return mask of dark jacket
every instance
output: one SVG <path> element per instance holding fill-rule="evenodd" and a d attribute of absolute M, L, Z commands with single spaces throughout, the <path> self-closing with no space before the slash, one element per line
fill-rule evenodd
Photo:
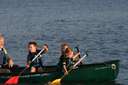
<path fill-rule="evenodd" d="M 37 57 L 39 58 L 35 58 L 37 59 L 33 61 L 30 65 L 30 66 L 39 67 L 43 67 L 42 61 L 40 57 Z M 36 55 L 41 51 L 39 50 L 38 50 L 34 53 L 29 52 L 28 56 L 27 57 L 27 63 L 30 61 L 32 61 Z"/>
<path fill-rule="evenodd" d="M 11 67 L 7 64 L 3 66 L 4 69 L 8 69 L 12 72 L 15 72 L 19 67 L 19 66 L 15 64 Z"/>
<path fill-rule="evenodd" d="M 60 72 L 63 72 L 63 68 L 64 64 L 68 69 L 69 62 L 70 64 L 70 59 L 64 55 L 61 55 L 59 61 L 58 65 L 58 69 L 56 69 Z"/>

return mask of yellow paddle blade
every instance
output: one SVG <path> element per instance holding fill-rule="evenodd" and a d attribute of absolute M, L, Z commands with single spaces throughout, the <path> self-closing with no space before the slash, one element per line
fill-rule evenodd
<path fill-rule="evenodd" d="M 52 85 L 61 85 L 61 79 L 57 79 L 53 81 L 49 84 Z"/>

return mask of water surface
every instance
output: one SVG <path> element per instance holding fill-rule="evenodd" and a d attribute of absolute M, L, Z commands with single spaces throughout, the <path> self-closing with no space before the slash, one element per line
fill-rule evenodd
<path fill-rule="evenodd" d="M 27 51 L 26 47 L 28 42 L 32 40 L 36 40 L 40 45 L 47 43 L 49 44 L 49 53 L 45 55 L 43 59 L 44 61 L 44 65 L 52 65 L 57 63 L 60 55 L 60 44 L 63 42 L 68 42 L 73 47 L 79 45 L 79 46 L 82 53 L 83 55 L 86 49 L 90 50 L 89 51 L 89 57 L 86 58 L 86 63 L 102 62 L 103 61 L 114 59 L 119 59 L 121 60 L 120 71 L 119 75 L 116 81 L 115 85 L 118 85 L 118 83 L 122 85 L 127 85 L 128 81 L 128 56 L 127 58 L 128 52 L 128 16 L 128 1 L 126 0 L 71 0 L 0 0 L 0 32 L 4 34 L 7 42 L 6 46 L 8 49 L 9 53 L 14 59 L 16 64 L 23 65 L 25 65 L 26 61 Z M 77 84 L 80 85 L 85 85 L 83 84 Z"/>

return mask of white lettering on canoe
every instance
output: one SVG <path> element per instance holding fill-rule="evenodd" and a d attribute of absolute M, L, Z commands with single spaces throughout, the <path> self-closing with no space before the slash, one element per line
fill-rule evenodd
<path fill-rule="evenodd" d="M 95 70 L 100 70 L 110 68 L 112 67 L 105 66 L 107 67 L 103 67 L 95 68 Z"/>

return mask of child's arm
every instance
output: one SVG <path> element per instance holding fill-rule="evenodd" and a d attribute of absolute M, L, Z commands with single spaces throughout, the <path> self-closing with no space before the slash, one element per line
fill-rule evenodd
<path fill-rule="evenodd" d="M 76 53 L 74 57 L 73 55 L 73 60 L 79 56 L 80 54 L 80 53 L 79 51 L 77 54 Z"/>
<path fill-rule="evenodd" d="M 65 76 L 66 74 L 67 76 L 68 72 L 66 66 L 66 62 L 63 66 Z"/>

